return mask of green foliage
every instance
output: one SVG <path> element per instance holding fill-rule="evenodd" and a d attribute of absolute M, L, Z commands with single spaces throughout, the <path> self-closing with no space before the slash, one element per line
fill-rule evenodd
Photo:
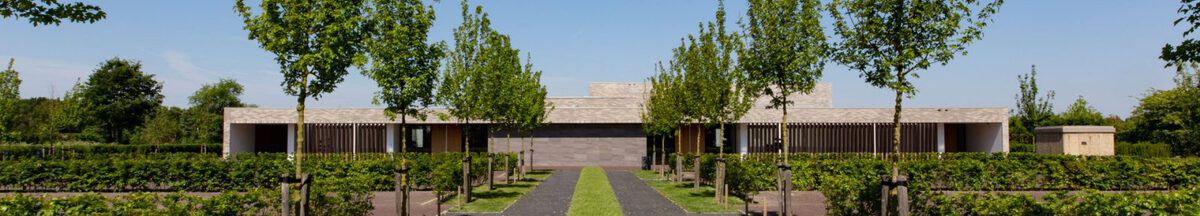
<path fill-rule="evenodd" d="M 1164 45 L 1159 58 L 1167 62 L 1167 67 L 1174 66 L 1184 63 L 1191 63 L 1200 62 L 1200 42 L 1193 38 L 1186 38 L 1194 33 L 1200 26 L 1200 4 L 1195 0 L 1180 0 L 1181 5 L 1176 11 L 1184 17 L 1179 18 L 1174 21 L 1174 25 L 1178 26 L 1183 22 L 1187 28 L 1182 35 L 1185 39 L 1180 44 L 1173 46 L 1169 44 Z"/>
<path fill-rule="evenodd" d="M 90 153 L 79 153 L 67 156 L 78 159 L 54 160 L 33 159 L 29 158 L 0 161 L 0 186 L 25 190 L 82 191 L 220 191 L 278 187 L 278 176 L 289 173 L 290 163 L 284 154 L 238 155 L 231 159 L 224 159 L 207 154 L 111 154 L 106 157 L 97 155 L 83 156 Z M 352 191 L 389 191 L 394 189 L 395 170 L 400 164 L 399 155 L 375 154 L 359 154 L 352 158 L 348 155 L 323 155 L 311 156 L 310 161 L 303 164 L 305 170 L 316 177 L 314 184 L 320 187 L 335 187 Z M 411 153 L 407 155 L 410 167 L 410 181 L 415 187 L 449 191 L 461 185 L 461 153 L 422 154 Z M 487 156 L 472 156 L 472 179 L 485 179 Z M 516 161 L 510 156 L 508 161 L 498 160 L 499 164 L 507 163 L 515 167 Z M 153 150 L 149 148 L 140 148 L 140 152 Z"/>
<path fill-rule="evenodd" d="M 1082 95 L 1060 115 L 1059 124 L 1062 125 L 1106 125 L 1107 121 L 1103 115 L 1093 107 L 1089 106 L 1087 101 L 1082 98 Z"/>
<path fill-rule="evenodd" d="M 0 142 L 10 143 L 13 142 L 36 143 L 42 143 L 51 142 L 57 140 L 57 130 L 50 123 L 54 116 L 52 112 L 62 104 L 57 100 L 39 97 L 38 98 L 22 99 L 12 99 L 8 100 L 0 99 L 0 107 L 4 108 L 0 113 L 9 113 L 7 114 L 0 114 L 0 130 Z"/>
<path fill-rule="evenodd" d="M 56 198 L 34 196 L 23 194 L 0 197 L 0 214 L 7 215 L 122 215 L 126 214 L 133 215 L 264 215 L 279 214 L 280 190 L 270 189 L 253 189 L 243 192 L 225 192 L 212 196 L 189 195 L 181 193 L 135 193 L 114 197 L 105 197 L 94 193 Z M 310 199 L 310 213 L 317 215 L 367 215 L 373 208 L 370 201 L 370 194 L 362 191 L 340 191 L 317 187 Z M 293 199 L 291 205 L 296 206 L 299 200 Z"/>
<path fill-rule="evenodd" d="M 1200 183 L 1200 158 L 1100 157 L 1049 155 L 1026 153 L 948 153 L 944 154 L 906 154 L 906 160 L 899 164 L 900 173 L 910 177 L 910 192 L 914 203 L 924 203 L 931 200 L 933 190 L 968 191 L 1087 190 L 1147 190 L 1186 189 Z M 794 167 L 793 184 L 796 191 L 821 191 L 827 199 L 827 208 L 832 214 L 849 215 L 875 214 L 878 209 L 880 178 L 889 173 L 892 165 L 887 161 L 868 154 L 794 154 L 788 161 Z M 773 190 L 776 186 L 775 163 L 781 157 L 772 153 L 740 156 L 734 155 L 726 157 L 728 165 L 727 179 L 732 194 L 742 197 L 756 192 Z M 710 164 L 716 155 L 706 155 L 699 157 L 703 164 Z M 711 179 L 713 170 L 701 169 L 701 178 Z"/>
<path fill-rule="evenodd" d="M 747 75 L 747 79 L 754 84 L 749 90 L 757 95 L 764 94 L 771 97 L 771 104 L 769 108 L 779 108 L 786 109 L 786 105 L 792 103 L 788 97 L 793 93 L 810 93 L 819 80 L 830 52 L 820 21 L 821 4 L 816 0 L 784 1 L 751 0 L 747 12 L 748 23 L 743 26 L 746 30 L 746 46 L 738 54 L 738 62 Z"/>
<path fill-rule="evenodd" d="M 932 194 L 930 203 L 916 209 L 921 210 L 915 215 L 1191 215 L 1200 214 L 1200 205 L 1194 205 L 1200 201 L 1200 187 L 1174 191 L 1140 193 L 1136 192 L 1108 193 L 1093 191 L 1070 194 L 1063 192 L 1048 194 L 1040 200 L 1036 200 L 1028 195 L 1024 194 L 993 193 Z"/>
<path fill-rule="evenodd" d="M 1036 150 L 1036 145 L 1032 144 L 1033 143 L 1014 142 L 1010 142 L 1010 152 L 1015 152 L 1034 153 Z"/>
<path fill-rule="evenodd" d="M 82 93 L 82 99 L 90 110 L 91 118 L 87 118 L 90 125 L 97 126 L 105 140 L 112 142 L 127 143 L 130 135 L 140 126 L 147 116 L 154 114 L 155 110 L 162 102 L 163 97 L 161 94 L 162 84 L 154 79 L 154 75 L 143 73 L 140 62 L 129 60 L 114 58 L 105 62 L 89 76 Z"/>
<path fill-rule="evenodd" d="M 155 114 L 146 118 L 144 124 L 132 138 L 131 143 L 136 144 L 176 143 L 181 141 L 184 137 L 184 129 L 185 125 L 180 120 L 184 117 L 182 109 L 174 107 L 160 107 Z"/>
<path fill-rule="evenodd" d="M 869 0 L 833 0 L 829 5 L 830 13 L 834 18 L 834 30 L 841 40 L 836 44 L 834 60 L 858 72 L 870 85 L 895 91 L 895 103 L 893 127 L 893 152 L 900 152 L 902 100 L 905 96 L 912 97 L 917 91 L 911 80 L 919 77 L 916 72 L 927 69 L 934 64 L 945 64 L 957 56 L 966 54 L 968 45 L 982 38 L 982 31 L 1004 0 L 962 0 L 928 1 L 890 0 L 885 1 Z"/>
<path fill-rule="evenodd" d="M 1133 111 L 1127 123 L 1129 128 L 1122 136 L 1126 141 L 1135 142 L 1144 141 L 1170 144 L 1173 155 L 1200 155 L 1200 81 L 1197 77 L 1195 64 L 1180 64 L 1176 80 L 1176 87 L 1172 89 L 1150 91 Z"/>
<path fill-rule="evenodd" d="M 663 66 L 661 62 L 658 65 L 658 74 L 648 79 L 650 88 L 640 117 L 643 123 L 643 131 L 650 135 L 668 135 L 677 129 L 684 119 L 683 108 L 683 98 L 679 95 L 682 91 L 681 75 L 677 70 L 669 70 Z M 673 69 L 675 68 L 675 63 L 671 63 Z"/>
<path fill-rule="evenodd" d="M 105 18 L 107 14 L 100 7 L 79 2 L 71 3 L 61 3 L 56 0 L 6 0 L 0 2 L 0 17 L 4 18 L 15 17 L 18 19 L 25 18 L 34 26 L 43 25 L 59 25 L 64 19 L 70 22 L 93 23 Z"/>
<path fill-rule="evenodd" d="M 1054 117 L 1052 101 L 1055 95 L 1054 91 L 1049 91 L 1043 96 L 1039 96 L 1039 87 L 1037 83 L 1037 75 L 1036 66 L 1031 66 L 1030 73 L 1018 76 L 1019 88 L 1019 93 L 1015 96 L 1017 101 L 1016 106 L 1016 112 L 1010 120 L 1010 140 L 1029 143 L 1034 143 L 1034 129 L 1041 125 L 1046 125 L 1046 122 Z"/>
<path fill-rule="evenodd" d="M 1115 151 L 1116 155 L 1123 156 L 1157 157 L 1167 157 L 1171 156 L 1170 145 L 1166 144 L 1159 144 L 1144 142 L 1134 143 L 1118 142 L 1115 147 Z"/>
<path fill-rule="evenodd" d="M 604 170 L 598 167 L 586 167 L 582 169 L 572 197 L 567 214 L 569 216 L 608 215 L 622 215 L 621 207 L 615 195 Z"/>
<path fill-rule="evenodd" d="M 449 53 L 442 84 L 439 88 L 438 99 L 447 106 L 450 115 L 458 119 L 467 120 L 485 120 L 506 125 L 513 125 L 517 119 L 514 111 L 521 100 L 516 100 L 512 98 L 524 95 L 511 93 L 524 83 L 533 81 L 522 78 L 522 73 L 532 72 L 521 64 L 520 51 L 511 47 L 509 36 L 502 34 L 491 28 L 491 22 L 481 6 L 476 6 L 472 12 L 468 3 L 461 1 L 463 24 L 454 30 L 454 47 Z"/>
<path fill-rule="evenodd" d="M 224 114 L 223 109 L 227 107 L 237 107 L 252 106 L 241 101 L 239 97 L 243 94 L 244 90 L 243 86 L 235 80 L 229 79 L 221 79 L 218 82 L 204 85 L 190 96 L 188 98 L 191 109 L 212 114 Z"/>
<path fill-rule="evenodd" d="M 433 9 L 416 0 L 371 0 L 367 24 L 369 35 L 365 43 L 365 48 L 371 64 L 361 72 L 377 82 L 381 89 L 375 94 L 374 103 L 386 105 L 385 114 L 394 119 L 398 114 L 404 122 L 404 116 L 412 116 L 424 120 L 424 114 L 418 111 L 433 103 L 433 94 L 438 76 L 439 61 L 444 54 L 444 43 L 426 43 L 429 29 L 433 24 L 435 17 Z"/>

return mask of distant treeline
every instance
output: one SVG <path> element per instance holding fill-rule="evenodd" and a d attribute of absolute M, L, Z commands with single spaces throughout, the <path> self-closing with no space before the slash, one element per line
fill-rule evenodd
<path fill-rule="evenodd" d="M 162 105 L 162 82 L 155 80 L 153 74 L 144 73 L 139 61 L 114 58 L 104 62 L 85 80 L 77 81 L 73 87 L 60 97 L 21 98 L 17 87 L 21 82 L 17 71 L 10 68 L 0 72 L 0 143 L 53 143 L 67 141 L 81 141 L 130 144 L 175 143 L 220 143 L 224 108 L 247 106 L 238 97 L 243 93 L 243 86 L 233 80 L 225 79 L 205 85 L 188 98 L 190 107 L 182 108 Z"/>

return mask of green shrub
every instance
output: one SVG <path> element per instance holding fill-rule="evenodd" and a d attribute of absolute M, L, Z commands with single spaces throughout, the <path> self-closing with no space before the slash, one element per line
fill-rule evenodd
<path fill-rule="evenodd" d="M 278 176 L 294 172 L 293 162 L 286 160 L 286 154 L 255 154 L 237 155 L 230 159 L 223 159 L 216 157 L 197 157 L 192 154 L 182 154 L 177 157 L 171 157 L 178 154 L 166 154 L 153 158 L 101 158 L 70 160 L 20 160 L 0 161 L 0 186 L 18 190 L 87 191 L 217 191 L 278 187 Z M 305 155 L 303 171 L 314 176 L 316 186 L 336 186 L 343 189 L 386 191 L 393 190 L 395 182 L 394 174 L 400 163 L 400 155 L 374 154 Z M 462 153 L 449 153 L 431 154 L 413 153 L 405 155 L 410 163 L 410 179 L 416 188 L 432 188 L 440 184 L 440 189 L 456 188 L 461 181 L 461 163 Z M 487 157 L 476 152 L 472 159 L 472 178 L 478 182 L 486 177 Z M 511 158 L 508 162 L 514 167 L 517 161 Z M 499 168 L 505 161 L 497 161 Z"/>
<path fill-rule="evenodd" d="M 0 215 L 184 215 L 276 215 L 280 213 L 279 206 L 280 195 L 278 190 L 264 189 L 256 189 L 243 192 L 225 192 L 209 197 L 205 197 L 173 193 L 160 194 L 152 193 L 136 193 L 110 198 L 91 193 L 82 195 L 54 198 L 32 196 L 24 194 L 16 194 L 0 198 Z M 367 215 L 372 209 L 370 193 L 363 191 L 348 191 L 331 188 L 316 187 L 311 195 L 310 202 L 311 215 Z M 299 200 L 294 198 L 291 205 L 298 206 Z"/>
<path fill-rule="evenodd" d="M 157 154 L 172 153 L 194 153 L 199 154 L 203 152 L 209 157 L 219 157 L 222 150 L 221 144 L 177 144 L 143 145 L 103 144 L 81 144 L 59 145 L 0 145 L 0 160 L 48 159 L 81 159 L 123 157 L 153 157 Z"/>
<path fill-rule="evenodd" d="M 1102 193 L 1092 190 L 1071 194 L 1064 192 L 1058 192 L 1046 195 L 1039 201 L 1026 194 L 992 193 L 962 193 L 950 195 L 939 193 L 932 194 L 927 205 L 916 208 L 916 215 L 1195 215 L 1200 214 L 1200 195 L 1200 187 L 1180 190 L 1161 192 L 1140 192 Z"/>
<path fill-rule="evenodd" d="M 1116 155 L 1125 156 L 1155 157 L 1171 157 L 1170 145 L 1164 144 L 1156 144 L 1143 142 L 1135 143 L 1118 142 L 1115 147 Z"/>
<path fill-rule="evenodd" d="M 909 185 L 913 203 L 924 203 L 930 201 L 930 191 L 944 190 L 961 191 L 984 191 L 1007 190 L 1017 191 L 1040 190 L 1150 190 L 1181 189 L 1200 184 L 1200 158 L 1158 158 L 1110 156 L 1106 157 L 1053 155 L 1026 153 L 943 153 L 904 154 L 900 169 L 901 174 L 909 176 Z M 826 196 L 829 213 L 837 215 L 877 214 L 878 207 L 880 180 L 890 172 L 891 163 L 869 154 L 792 154 L 789 163 L 793 168 L 792 183 L 795 191 L 820 191 Z M 727 181 L 733 194 L 745 197 L 759 191 L 775 190 L 778 154 L 735 155 L 726 155 L 728 163 Z M 712 167 L 712 155 L 699 156 L 703 166 Z M 701 168 L 701 178 L 712 179 L 711 168 Z"/>
<path fill-rule="evenodd" d="M 1029 143 L 1014 142 L 1010 143 L 1010 152 L 1015 152 L 1034 153 L 1036 150 L 1036 145 Z"/>

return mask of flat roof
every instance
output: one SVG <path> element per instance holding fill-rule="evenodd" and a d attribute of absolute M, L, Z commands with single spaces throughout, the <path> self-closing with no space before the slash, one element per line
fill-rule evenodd
<path fill-rule="evenodd" d="M 1008 108 L 906 108 L 902 114 L 902 122 L 909 123 L 999 123 L 1006 122 L 1008 118 Z M 788 110 L 788 122 L 804 123 L 892 123 L 893 108 L 797 108 Z M 632 107 L 556 107 L 548 117 L 547 122 L 558 124 L 602 124 L 623 123 L 640 124 L 642 108 Z M 310 108 L 305 111 L 306 123 L 400 123 L 399 119 L 393 120 L 384 115 L 382 108 Z M 285 124 L 296 123 L 296 111 L 292 108 L 225 108 L 225 122 L 232 124 Z M 738 123 L 778 123 L 782 117 L 782 110 L 753 108 Z M 406 121 L 410 123 L 443 124 L 454 124 L 464 122 L 456 119 L 442 119 L 446 112 L 445 108 L 430 108 L 428 117 L 424 121 L 409 117 Z"/>

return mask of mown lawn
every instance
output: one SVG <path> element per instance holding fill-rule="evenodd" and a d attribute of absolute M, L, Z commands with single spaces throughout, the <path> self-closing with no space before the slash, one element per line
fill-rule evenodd
<path fill-rule="evenodd" d="M 568 213 L 571 216 L 579 215 L 583 216 L 602 215 L 623 215 L 621 207 L 602 168 L 596 167 L 587 167 L 582 170 L 573 195 Z"/>
<path fill-rule="evenodd" d="M 543 180 L 547 178 L 551 173 L 550 171 L 532 171 L 527 174 L 529 180 L 523 181 L 516 181 L 511 184 L 504 184 L 502 179 L 496 179 L 494 190 L 489 190 L 485 184 L 475 187 L 472 194 L 474 201 L 458 207 L 452 208 L 450 212 L 471 213 L 489 213 L 502 212 L 535 187 Z M 445 203 L 453 204 L 458 202 L 459 196 L 455 196 Z"/>
<path fill-rule="evenodd" d="M 715 201 L 715 191 L 713 187 L 709 186 L 702 186 L 699 191 L 693 191 L 691 182 L 673 182 L 661 180 L 655 171 L 641 170 L 633 172 L 650 186 L 689 213 L 736 213 L 743 205 L 744 201 L 736 197 L 730 197 L 728 206 L 724 206 L 718 205 Z"/>

